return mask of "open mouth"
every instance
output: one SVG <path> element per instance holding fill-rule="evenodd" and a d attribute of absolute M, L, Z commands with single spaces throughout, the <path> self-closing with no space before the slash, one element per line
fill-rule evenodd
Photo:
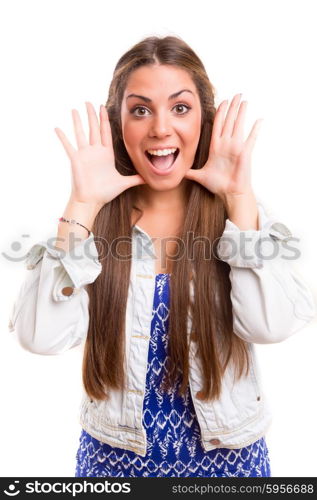
<path fill-rule="evenodd" d="M 179 148 L 177 148 L 175 152 L 170 154 L 158 156 L 159 155 L 153 155 L 151 154 L 147 151 L 145 151 L 145 154 L 153 166 L 157 169 L 163 171 L 170 169 L 171 167 L 174 163 L 179 153 Z"/>

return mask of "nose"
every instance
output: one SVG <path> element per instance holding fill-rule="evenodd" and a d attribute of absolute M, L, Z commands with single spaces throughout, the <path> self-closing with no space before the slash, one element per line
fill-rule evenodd
<path fill-rule="evenodd" d="M 150 138 L 151 137 L 156 137 L 160 138 L 165 137 L 171 135 L 172 129 L 171 119 L 168 114 L 169 113 L 163 112 L 153 115 L 151 122 L 149 133 Z"/>

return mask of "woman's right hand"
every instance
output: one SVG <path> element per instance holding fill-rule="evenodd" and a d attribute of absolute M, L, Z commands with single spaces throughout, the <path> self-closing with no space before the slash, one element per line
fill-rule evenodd
<path fill-rule="evenodd" d="M 95 205 L 100 208 L 105 204 L 109 202 L 125 190 L 136 185 L 145 184 L 144 180 L 139 174 L 128 176 L 123 176 L 116 170 L 111 130 L 107 111 L 105 107 L 101 105 L 100 112 L 100 127 L 97 115 L 93 106 L 90 102 L 86 102 L 89 124 L 89 142 L 88 142 L 83 129 L 81 120 L 78 111 L 73 108 L 72 113 L 74 127 L 78 150 L 73 147 L 61 129 L 57 128 L 54 129 L 62 144 L 71 162 L 72 176 L 72 189 L 71 198 L 73 201 Z"/>

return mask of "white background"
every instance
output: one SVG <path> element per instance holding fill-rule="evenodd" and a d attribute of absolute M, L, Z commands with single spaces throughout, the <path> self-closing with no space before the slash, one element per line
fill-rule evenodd
<path fill-rule="evenodd" d="M 247 133 L 257 117 L 264 119 L 253 156 L 253 183 L 256 194 L 301 240 L 302 258 L 296 265 L 316 296 L 316 135 L 316 30 L 313 1 L 268 0 L 236 1 L 149 1 L 55 0 L 1 1 L 0 19 L 1 73 L 1 218 L 1 357 L 0 361 L 1 399 L 0 426 L 1 433 L 0 476 L 74 476 L 76 454 L 81 429 L 77 417 L 81 395 L 81 375 L 82 345 L 60 356 L 42 356 L 29 353 L 17 343 L 16 334 L 7 329 L 9 313 L 25 272 L 23 258 L 32 244 L 56 234 L 58 217 L 62 214 L 70 192 L 70 170 L 69 161 L 54 131 L 54 127 L 60 127 L 74 143 L 70 109 L 78 108 L 88 130 L 84 102 L 89 99 L 97 108 L 106 100 L 113 69 L 119 57 L 135 43 L 149 35 L 177 35 L 183 38 L 200 56 L 217 91 L 217 104 L 241 91 L 248 102 Z M 270 452 L 272 476 L 316 476 L 317 422 L 316 405 L 316 320 L 283 343 L 257 346 L 264 388 L 274 413 L 274 420 L 266 437 Z"/>

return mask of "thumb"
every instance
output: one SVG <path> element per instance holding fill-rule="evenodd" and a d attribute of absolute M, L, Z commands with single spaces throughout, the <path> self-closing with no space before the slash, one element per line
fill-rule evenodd
<path fill-rule="evenodd" d="M 196 170 L 191 168 L 185 173 L 184 177 L 190 180 L 196 181 L 197 182 L 201 182 L 202 176 L 202 169 L 196 169 Z"/>
<path fill-rule="evenodd" d="M 137 174 L 130 176 L 126 176 L 127 182 L 130 188 L 131 187 L 132 187 L 143 184 L 146 184 L 146 181 L 138 174 Z"/>

